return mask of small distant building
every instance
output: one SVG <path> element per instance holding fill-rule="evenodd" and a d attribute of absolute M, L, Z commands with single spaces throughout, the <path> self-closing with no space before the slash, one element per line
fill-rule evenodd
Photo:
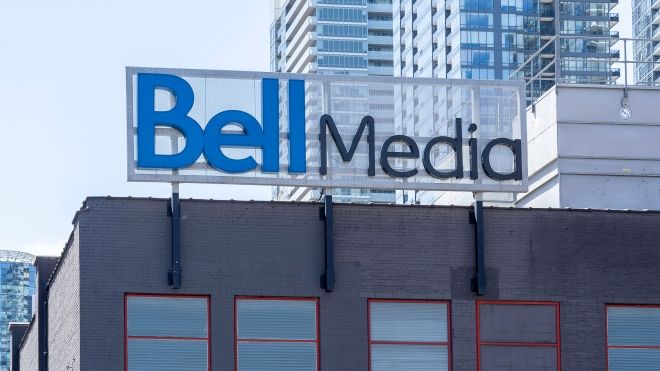
<path fill-rule="evenodd" d="M 10 363 L 10 339 L 9 324 L 13 322 L 29 322 L 33 313 L 33 298 L 35 291 L 35 270 L 34 263 L 35 257 L 29 254 L 23 252 L 7 250 L 0 250 L 0 367 L 0 371 L 9 371 Z"/>

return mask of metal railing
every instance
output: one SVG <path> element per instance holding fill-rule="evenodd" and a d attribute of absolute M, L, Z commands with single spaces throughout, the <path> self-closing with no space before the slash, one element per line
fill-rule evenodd
<path fill-rule="evenodd" d="M 527 104 L 532 104 L 546 91 L 557 84 L 609 85 L 636 86 L 660 86 L 660 51 L 660 39 L 619 38 L 615 36 L 567 35 L 559 35 L 542 42 L 542 46 L 514 71 L 510 74 L 509 79 L 524 79 L 527 87 Z"/>

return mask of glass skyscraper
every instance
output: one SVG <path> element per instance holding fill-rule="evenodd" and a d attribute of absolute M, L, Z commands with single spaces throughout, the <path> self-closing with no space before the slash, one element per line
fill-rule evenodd
<path fill-rule="evenodd" d="M 633 38 L 647 40 L 641 41 L 634 41 L 633 46 L 634 60 L 648 63 L 639 63 L 635 64 L 634 75 L 636 83 L 656 83 L 660 82 L 660 62 L 660 43 L 660 0 L 633 0 L 633 14 L 632 18 L 633 24 Z"/>
<path fill-rule="evenodd" d="M 271 27 L 271 70 L 275 72 L 393 76 L 393 43 L 392 0 L 283 0 L 275 2 L 275 17 Z M 392 112 L 392 91 L 373 92 L 366 86 L 353 86 L 345 87 L 332 93 L 333 106 L 322 110 L 327 113 L 331 113 L 339 128 L 348 125 L 347 131 L 355 132 L 355 126 L 365 114 L 370 114 L 382 125 L 393 125 Z M 390 191 L 349 189 L 332 189 L 334 200 L 342 202 L 395 202 L 395 193 Z M 321 190 L 277 186 L 274 190 L 273 198 L 283 200 L 311 200 L 319 198 Z M 309 98 L 307 104 L 324 104 L 316 99 L 320 93 L 307 89 L 306 93 Z"/>
<path fill-rule="evenodd" d="M 565 1 L 561 0 L 394 0 L 394 74 L 400 76 L 410 76 L 475 79 L 508 79 L 517 68 L 531 57 L 536 58 L 528 67 L 540 71 L 555 59 L 555 48 L 553 42 L 537 55 L 540 48 L 557 35 L 561 35 L 561 78 L 572 83 L 608 83 L 619 78 L 619 72 L 611 66 L 619 55 L 610 48 L 618 35 L 610 30 L 618 21 L 618 15 L 609 12 L 619 0 Z M 552 79 L 558 70 L 552 66 L 543 73 L 543 77 Z"/>
<path fill-rule="evenodd" d="M 35 292 L 35 274 L 34 257 L 30 254 L 14 251 L 4 250 L 0 250 L 0 371 L 9 371 L 10 361 L 10 335 L 8 329 L 9 322 L 30 322 L 33 312 L 33 300 Z"/>

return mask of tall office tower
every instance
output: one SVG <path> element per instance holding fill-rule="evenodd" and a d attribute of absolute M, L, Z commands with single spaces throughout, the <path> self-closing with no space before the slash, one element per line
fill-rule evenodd
<path fill-rule="evenodd" d="M 276 72 L 393 76 L 392 35 L 392 0 L 281 0 L 275 2 L 274 20 L 271 27 L 271 70 Z M 319 112 L 331 113 L 342 135 L 354 134 L 358 124 L 364 115 L 369 114 L 378 122 L 376 129 L 393 125 L 392 112 L 392 91 L 373 91 L 366 85 L 353 84 L 348 86 L 334 88 L 332 92 L 332 107 L 323 107 L 321 92 L 308 88 L 305 93 L 307 110 L 317 103 Z M 339 202 L 395 202 L 394 191 L 366 190 L 340 188 L 332 190 L 333 197 Z M 311 200 L 319 198 L 321 190 L 308 188 L 276 187 L 272 198 L 283 200 Z M 308 122 L 308 131 L 318 126 L 319 122 Z M 338 160 L 331 154 L 328 161 Z"/>
<path fill-rule="evenodd" d="M 9 322 L 29 322 L 32 316 L 33 300 L 35 289 L 35 275 L 34 256 L 29 254 L 15 251 L 4 250 L 0 250 L 0 371 L 9 371 L 10 361 L 10 334 L 8 328 Z"/>
<path fill-rule="evenodd" d="M 633 41 L 633 48 L 634 60 L 641 62 L 635 64 L 634 73 L 635 83 L 647 83 L 651 84 L 660 82 L 660 68 L 656 62 L 660 61 L 660 0 L 633 0 L 632 6 L 633 6 L 632 20 L 633 24 L 633 38 L 642 40 Z"/>

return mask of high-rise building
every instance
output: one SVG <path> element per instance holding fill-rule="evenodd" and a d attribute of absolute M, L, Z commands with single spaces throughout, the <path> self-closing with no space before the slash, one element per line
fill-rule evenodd
<path fill-rule="evenodd" d="M 276 72 L 393 76 L 393 45 L 392 0 L 275 0 L 275 16 L 271 28 L 271 70 Z M 354 133 L 354 127 L 364 115 L 370 114 L 382 125 L 393 125 L 392 112 L 392 91 L 370 91 L 368 86 L 350 85 L 332 91 L 332 107 L 324 107 L 324 112 L 331 113 L 341 131 L 343 126 Z M 391 191 L 339 188 L 331 191 L 336 201 L 345 202 L 395 202 L 395 193 Z M 319 198 L 321 190 L 304 188 L 278 187 L 274 189 L 273 198 L 283 200 L 310 200 Z M 322 105 L 319 92 L 308 89 L 306 93 L 309 97 L 307 105 L 317 104 Z"/>
<path fill-rule="evenodd" d="M 10 342 L 9 323 L 14 322 L 29 322 L 32 316 L 33 300 L 35 292 L 35 275 L 34 256 L 21 252 L 5 250 L 0 250 L 0 371 L 9 371 L 10 361 Z"/>
<path fill-rule="evenodd" d="M 610 30 L 618 21 L 618 15 L 609 12 L 619 0 L 568 1 L 564 0 L 394 0 L 394 73 L 398 76 L 409 76 L 478 79 L 507 79 L 525 61 L 534 57 L 534 62 L 527 66 L 539 72 L 547 66 L 544 76 L 551 78 L 561 69 L 561 76 L 571 82 L 610 83 L 619 77 L 618 70 L 611 68 L 617 55 L 611 51 L 612 42 L 619 35 Z M 549 66 L 556 57 L 554 43 L 550 42 L 556 36 L 561 36 L 561 64 Z M 542 46 L 546 46 L 542 52 L 537 54 Z"/>
<path fill-rule="evenodd" d="M 633 38 L 642 40 L 633 41 L 633 51 L 635 61 L 641 62 L 635 64 L 634 75 L 636 83 L 648 83 L 650 84 L 660 82 L 660 68 L 657 62 L 660 61 L 660 1 L 656 0 L 633 0 L 632 6 L 633 8 L 632 18 L 633 26 Z"/>
<path fill-rule="evenodd" d="M 392 76 L 392 0 L 275 0 L 275 18 L 271 27 L 271 70 L 279 72 L 337 74 L 360 75 L 379 75 Z"/>

